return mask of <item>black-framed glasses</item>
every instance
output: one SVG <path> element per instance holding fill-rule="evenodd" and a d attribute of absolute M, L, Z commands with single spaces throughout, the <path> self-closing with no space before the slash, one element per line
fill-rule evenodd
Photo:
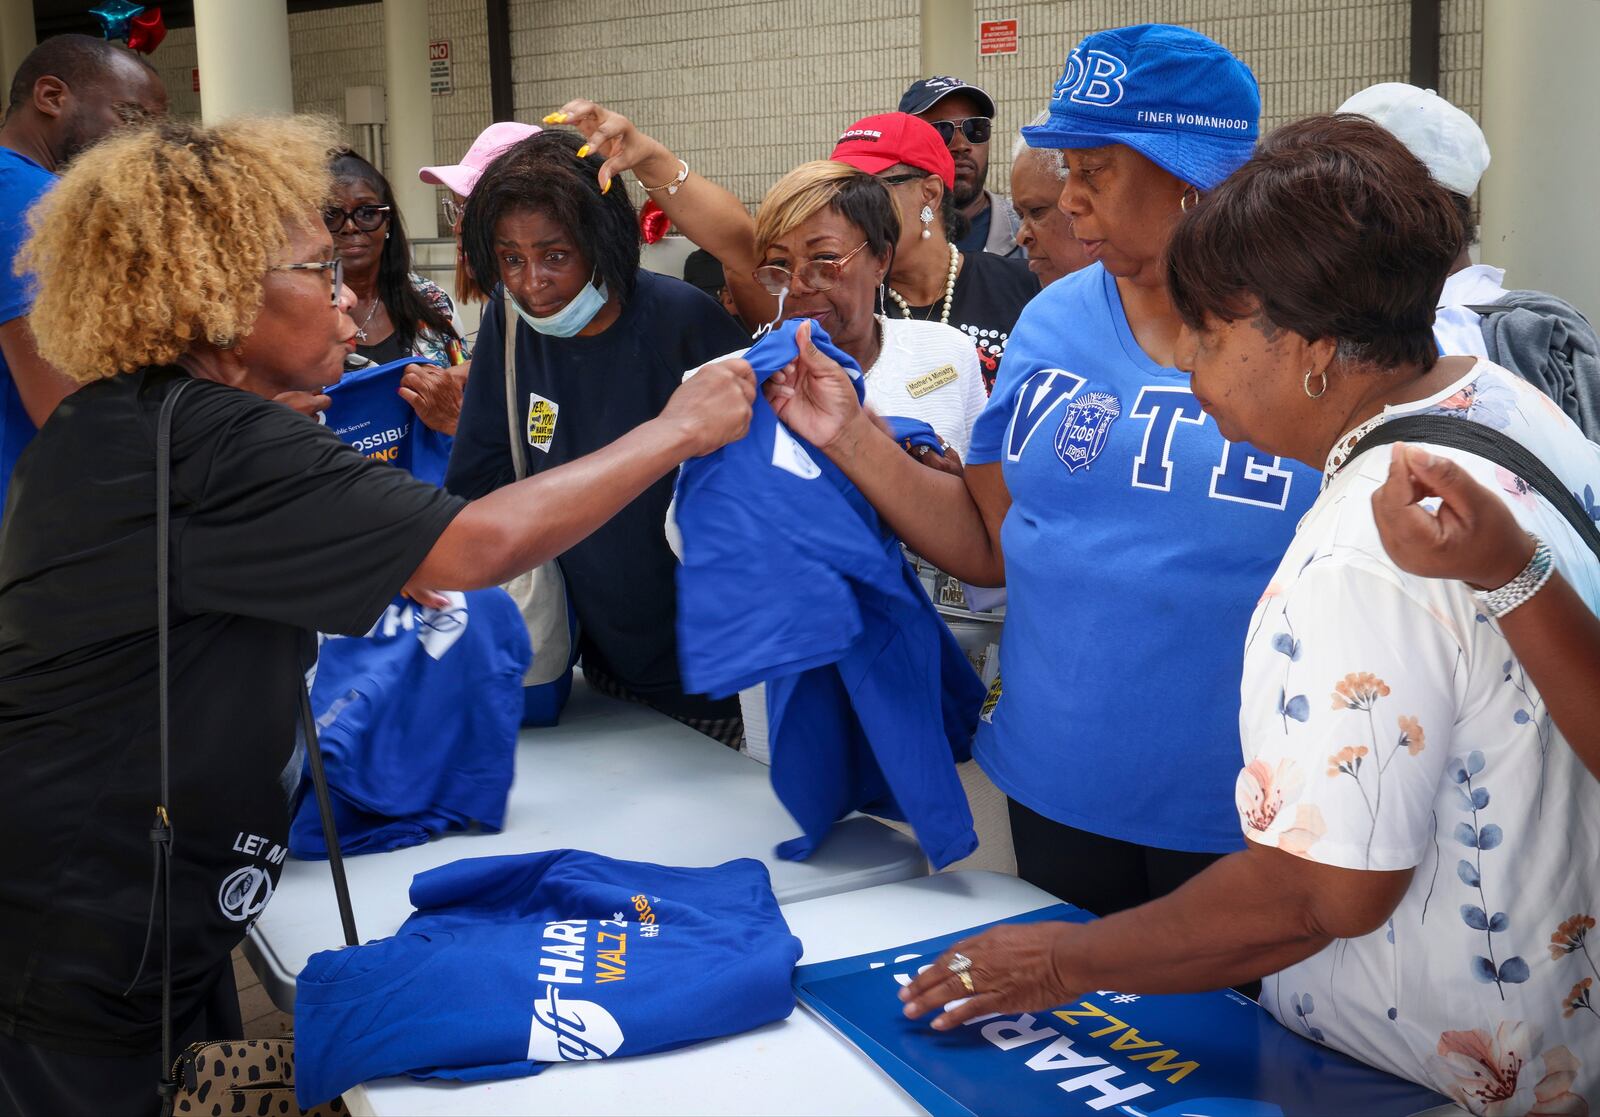
<path fill-rule="evenodd" d="M 391 209 L 389 205 L 365 204 L 350 210 L 346 210 L 336 205 L 326 206 L 322 212 L 322 218 L 325 226 L 330 233 L 337 233 L 344 228 L 347 221 L 353 223 L 356 229 L 363 232 L 372 232 L 382 226 L 387 219 Z"/>
<path fill-rule="evenodd" d="M 760 285 L 771 294 L 778 295 L 786 289 L 792 289 L 792 279 L 796 277 L 804 281 L 809 289 L 819 292 L 830 290 L 837 282 L 844 266 L 866 246 L 868 242 L 864 242 L 838 260 L 810 260 L 794 270 L 775 265 L 764 265 L 754 270 L 753 276 Z"/>
<path fill-rule="evenodd" d="M 447 225 L 453 229 L 457 227 L 464 213 L 464 206 L 457 203 L 453 197 L 446 196 L 441 199 L 441 211 Z"/>
<path fill-rule="evenodd" d="M 342 258 L 336 257 L 330 260 L 276 265 L 268 269 L 274 271 L 310 271 L 331 270 L 332 296 L 331 304 L 335 307 L 339 306 L 340 295 L 344 282 L 344 276 Z"/>
<path fill-rule="evenodd" d="M 891 187 L 900 185 L 910 182 L 917 181 L 929 176 L 924 172 L 911 172 L 913 173 L 881 174 L 875 176 L 884 184 Z"/>
<path fill-rule="evenodd" d="M 950 144 L 953 140 L 958 126 L 970 144 L 985 144 L 991 139 L 993 122 L 990 118 L 979 116 L 971 116 L 957 120 L 943 120 L 929 121 L 946 145 Z"/>

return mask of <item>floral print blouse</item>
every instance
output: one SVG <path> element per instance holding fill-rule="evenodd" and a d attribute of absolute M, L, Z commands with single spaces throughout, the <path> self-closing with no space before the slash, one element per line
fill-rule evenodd
<path fill-rule="evenodd" d="M 1387 925 L 1360 939 L 1343 940 L 1265 980 L 1261 1003 L 1285 1025 L 1385 1070 L 1438 1090 L 1476 1114 L 1580 1114 L 1600 1105 L 1600 784 L 1573 754 L 1501 633 L 1463 584 L 1406 575 L 1389 560 L 1377 535 L 1369 498 L 1387 476 L 1390 447 L 1381 447 L 1346 465 L 1312 506 L 1253 616 L 1248 632 L 1240 720 L 1245 763 L 1235 796 L 1247 838 L 1320 863 L 1356 870 L 1414 870 L 1409 888 Z M 1389 409 L 1391 414 L 1443 414 L 1501 429 L 1539 455 L 1600 520 L 1600 452 L 1545 396 L 1496 365 L 1481 360 L 1465 378 L 1428 400 Z M 1592 609 L 1600 610 L 1600 564 L 1563 519 L 1503 468 L 1463 453 L 1428 447 L 1451 457 L 1505 498 L 1524 527 L 1546 539 L 1559 569 Z"/>

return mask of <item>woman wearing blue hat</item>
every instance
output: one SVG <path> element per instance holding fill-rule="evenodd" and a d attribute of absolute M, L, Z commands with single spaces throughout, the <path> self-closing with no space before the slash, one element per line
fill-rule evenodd
<path fill-rule="evenodd" d="M 1260 102 L 1251 71 L 1217 43 L 1186 28 L 1147 24 L 1090 35 L 1069 56 L 1046 122 L 1023 130 L 1030 146 L 1064 148 L 1070 172 L 1060 203 L 1093 264 L 1047 287 L 1021 315 L 987 408 L 976 425 L 964 479 L 907 468 L 843 393 L 829 394 L 826 375 L 798 369 L 777 402 L 787 423 L 834 458 L 916 552 L 970 584 L 1009 586 L 1009 605 L 997 679 L 983 710 L 974 755 L 1008 796 L 1020 876 L 1101 915 L 1168 893 L 1222 854 L 1243 847 L 1232 795 L 1240 761 L 1236 704 L 1249 611 L 1316 492 L 1315 474 L 1246 445 L 1227 443 L 1193 397 L 1172 356 L 1181 325 L 1167 292 L 1163 255 L 1181 213 L 1251 156 Z"/>

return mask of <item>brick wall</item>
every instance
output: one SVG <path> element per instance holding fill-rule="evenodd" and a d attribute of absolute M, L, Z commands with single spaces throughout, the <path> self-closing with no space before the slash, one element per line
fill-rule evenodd
<path fill-rule="evenodd" d="M 840 130 L 864 114 L 892 109 L 919 67 L 920 6 L 917 0 L 747 0 L 642 0 L 596 3 L 586 8 L 543 0 L 515 0 L 511 9 L 513 70 L 517 119 L 534 120 L 573 97 L 586 96 L 627 115 L 669 145 L 693 167 L 753 206 L 777 178 L 800 162 L 826 156 Z"/>
<path fill-rule="evenodd" d="M 198 119 L 200 115 L 200 95 L 193 90 L 193 76 L 198 64 L 195 32 L 193 27 L 171 29 L 158 49 L 148 59 L 162 79 L 169 96 L 169 108 L 173 115 L 188 119 Z"/>
<path fill-rule="evenodd" d="M 994 149 L 990 188 L 1004 189 L 1005 157 L 1018 128 L 1044 108 L 1067 55 L 1083 36 L 1099 29 L 1148 22 L 1179 22 L 1218 40 L 1250 65 L 1262 87 L 1263 131 L 1300 116 L 1334 110 L 1347 96 L 1376 81 L 1407 81 L 1409 61 L 1409 4 L 1404 0 L 1300 0 L 1291 6 L 1273 0 L 978 0 L 978 19 L 1019 18 L 1019 53 L 980 58 L 975 80 L 997 99 L 1004 145 Z M 1482 0 L 1443 0 L 1440 92 L 1477 117 L 1480 107 Z"/>

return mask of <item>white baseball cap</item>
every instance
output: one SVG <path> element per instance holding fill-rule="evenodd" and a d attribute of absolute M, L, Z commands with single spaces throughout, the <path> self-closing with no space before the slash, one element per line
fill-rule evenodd
<path fill-rule="evenodd" d="M 1492 157 L 1483 132 L 1472 117 L 1433 91 L 1398 82 L 1384 82 L 1367 87 L 1346 100 L 1337 111 L 1365 116 L 1390 132 L 1428 167 L 1436 181 L 1452 192 L 1471 197 Z"/>

